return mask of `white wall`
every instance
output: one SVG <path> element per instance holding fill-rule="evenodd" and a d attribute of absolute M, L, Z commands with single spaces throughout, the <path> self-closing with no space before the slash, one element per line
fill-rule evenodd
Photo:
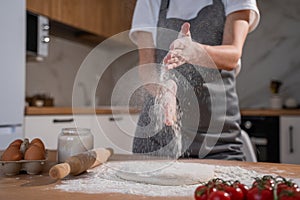
<path fill-rule="evenodd" d="M 76 99 L 76 105 L 87 106 L 94 100 L 91 98 L 93 90 L 93 83 L 98 79 L 97 68 L 104 67 L 105 70 L 98 84 L 96 95 L 98 101 L 98 105 L 110 105 L 111 101 L 110 97 L 115 84 L 120 76 L 137 63 L 137 56 L 131 57 L 130 58 L 122 56 L 118 58 L 109 66 L 103 66 L 102 62 L 106 59 L 104 54 L 111 55 L 119 49 L 114 50 L 110 48 L 94 47 L 51 35 L 51 39 L 49 49 L 49 56 L 45 58 L 43 62 L 29 61 L 27 62 L 26 71 L 26 96 L 32 96 L 36 94 L 48 94 L 54 98 L 55 106 L 72 106 L 72 95 L 73 93 Z M 84 81 L 81 82 L 79 87 L 75 80 L 76 75 L 84 64 L 85 59 L 88 59 L 90 64 L 89 69 Z M 73 89 L 74 84 L 78 92 L 72 93 Z"/>
<path fill-rule="evenodd" d="M 53 96 L 55 101 L 55 105 L 60 106 L 72 106 L 72 94 L 73 84 L 78 68 L 79 70 L 80 65 L 86 56 L 91 50 L 92 48 L 88 46 L 73 42 L 67 40 L 62 38 L 57 38 L 51 35 L 51 40 L 49 48 L 49 56 L 43 60 L 45 61 L 39 62 L 33 61 L 27 62 L 26 71 L 26 95 L 31 96 L 37 94 L 50 94 L 52 98 Z"/>
<path fill-rule="evenodd" d="M 300 4 L 300 0 L 279 0 L 265 1 L 257 0 L 261 15 L 261 20 L 258 28 L 253 32 L 249 34 L 243 54 L 242 64 L 242 70 L 238 78 L 237 87 L 240 100 L 240 105 L 242 108 L 249 107 L 269 107 L 269 99 L 271 94 L 269 87 L 271 79 L 277 79 L 283 82 L 282 88 L 280 89 L 280 93 L 284 99 L 291 97 L 296 98 L 300 104 L 300 18 L 300 11 L 299 13 Z"/>

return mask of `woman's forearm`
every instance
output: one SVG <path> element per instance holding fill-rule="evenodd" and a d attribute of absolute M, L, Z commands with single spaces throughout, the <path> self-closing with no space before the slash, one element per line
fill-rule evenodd
<path fill-rule="evenodd" d="M 199 60 L 197 64 L 200 66 L 206 66 L 214 68 L 216 67 L 219 69 L 230 70 L 234 70 L 236 67 L 241 56 L 242 52 L 242 51 L 237 48 L 236 46 L 230 45 L 210 46 L 206 45 L 201 45 L 200 43 L 202 49 L 205 51 L 205 57 L 199 57 Z"/>
<path fill-rule="evenodd" d="M 241 11 L 235 12 L 227 16 L 223 36 L 223 40 L 221 45 L 211 46 L 203 44 L 193 41 L 191 35 L 189 34 L 189 24 L 185 22 L 181 28 L 181 33 L 185 32 L 184 37 L 179 37 L 171 44 L 169 53 L 164 60 L 164 62 L 169 70 L 177 67 L 185 63 L 188 63 L 200 66 L 228 70 L 232 70 L 236 68 L 241 57 L 242 53 L 243 46 L 249 29 L 249 21 L 250 11 L 245 10 Z M 184 31 L 186 28 L 188 31 Z"/>
<path fill-rule="evenodd" d="M 155 49 L 152 34 L 147 32 L 143 32 L 141 31 L 136 33 L 138 47 L 139 49 L 139 68 L 138 66 L 139 77 L 143 83 L 144 88 L 151 94 L 154 96 L 157 94 L 159 89 L 157 84 L 154 84 L 158 82 L 158 77 L 159 77 L 156 70 L 155 57 Z"/>
<path fill-rule="evenodd" d="M 243 46 L 247 36 L 249 29 L 250 11 L 246 10 L 242 10 L 244 11 L 239 11 L 232 13 L 228 16 L 227 16 L 225 25 L 224 29 L 222 45 L 216 46 L 210 46 L 198 44 L 204 49 L 219 69 L 232 70 L 236 68 L 238 62 L 242 55 Z"/>

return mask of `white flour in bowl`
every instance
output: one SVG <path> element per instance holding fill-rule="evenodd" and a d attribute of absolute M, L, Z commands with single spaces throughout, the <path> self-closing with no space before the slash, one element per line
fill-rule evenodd
<path fill-rule="evenodd" d="M 88 171 L 87 173 L 77 177 L 71 177 L 73 179 L 63 180 L 61 184 L 56 186 L 56 189 L 58 189 L 70 192 L 97 193 L 117 193 L 150 196 L 193 196 L 195 190 L 198 185 L 191 185 L 167 186 L 147 184 L 124 180 L 118 177 L 118 170 L 125 166 L 128 167 L 128 162 L 109 162 Z M 214 166 L 214 178 L 220 178 L 224 180 L 238 180 L 246 185 L 250 186 L 254 180 L 254 177 L 261 177 L 265 175 L 252 170 L 248 170 L 241 167 L 231 166 Z M 168 171 L 176 170 L 175 175 L 178 171 L 178 167 L 184 168 L 184 170 L 193 174 L 194 172 L 189 169 L 189 163 L 175 162 L 168 166 L 170 168 Z M 149 161 L 130 161 L 131 165 L 135 166 L 133 170 L 138 171 L 149 165 Z M 205 164 L 198 164 L 200 169 Z M 195 162 L 193 165 L 193 171 L 195 168 Z M 276 176 L 276 174 L 268 174 L 271 175 Z"/>

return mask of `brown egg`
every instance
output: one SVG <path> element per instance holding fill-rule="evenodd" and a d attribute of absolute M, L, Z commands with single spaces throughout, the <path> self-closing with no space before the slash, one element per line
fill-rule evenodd
<path fill-rule="evenodd" d="M 26 151 L 24 157 L 25 160 L 44 160 L 45 158 L 45 151 L 39 146 L 35 144 L 31 144 Z"/>
<path fill-rule="evenodd" d="M 18 146 L 16 145 L 12 145 L 14 146 L 9 146 L 3 153 L 1 159 L 3 161 L 18 161 L 22 159 L 23 157 L 23 155 L 20 150 Z"/>
<path fill-rule="evenodd" d="M 45 152 L 45 146 L 41 139 L 37 138 L 36 138 L 32 140 L 30 144 L 30 145 L 33 144 L 37 145 L 38 146 L 44 150 Z"/>
<path fill-rule="evenodd" d="M 11 142 L 9 146 L 16 146 L 20 147 L 23 141 L 24 140 L 18 139 L 14 140 L 13 142 Z"/>

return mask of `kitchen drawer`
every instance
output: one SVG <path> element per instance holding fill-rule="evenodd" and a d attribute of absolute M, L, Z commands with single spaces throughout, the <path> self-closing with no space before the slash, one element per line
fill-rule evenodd
<path fill-rule="evenodd" d="M 58 136 L 62 129 L 63 128 L 77 127 L 84 128 L 91 128 L 92 120 L 92 116 L 90 115 L 79 115 L 75 117 L 72 115 L 52 115 L 50 116 L 26 116 L 25 119 L 25 128 L 24 126 L 25 137 L 31 139 L 38 137 L 42 139 L 44 142 L 47 149 L 57 149 L 57 140 Z"/>
<path fill-rule="evenodd" d="M 296 164 L 300 164 L 300 145 L 299 147 L 300 141 L 300 117 L 292 116 L 284 116 L 280 118 L 280 161 L 283 163 Z"/>
<path fill-rule="evenodd" d="M 115 153 L 126 154 L 132 154 L 132 146 L 133 138 L 139 114 L 116 114 L 114 115 L 97 115 L 97 118 L 93 122 L 92 131 L 94 135 L 94 141 L 95 147 L 109 147 L 113 148 Z"/>

